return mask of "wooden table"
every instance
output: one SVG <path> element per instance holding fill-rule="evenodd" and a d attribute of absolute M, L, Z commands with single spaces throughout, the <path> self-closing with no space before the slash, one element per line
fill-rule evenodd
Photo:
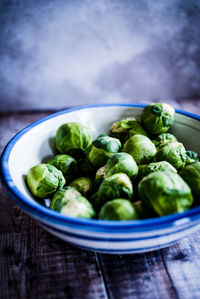
<path fill-rule="evenodd" d="M 99 254 L 78 249 L 58 239 L 47 232 L 21 210 L 8 196 L 2 186 L 0 186 L 0 298 L 38 298 L 76 298 L 90 298 L 95 299 L 102 298 L 143 298 L 147 299 L 184 298 L 200 299 L 200 231 L 182 240 L 175 245 L 168 248 L 148 253 L 128 256 Z M 50 113 L 49 111 L 43 112 L 28 112 L 0 114 L 0 150 L 2 151 L 7 142 L 20 130 L 32 122 Z M 177 107 L 200 115 L 200 100 L 181 100 L 170 102 Z"/>

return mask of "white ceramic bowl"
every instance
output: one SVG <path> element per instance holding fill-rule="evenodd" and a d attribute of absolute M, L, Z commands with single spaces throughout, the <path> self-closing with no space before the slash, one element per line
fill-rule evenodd
<path fill-rule="evenodd" d="M 142 110 L 145 105 L 119 104 L 113 104 L 109 105 L 100 105 L 80 107 L 59 112 L 46 117 L 30 125 L 20 132 L 9 142 L 4 151 L 1 158 L 1 173 L 3 181 L 10 195 L 18 205 L 48 231 L 56 236 L 77 246 L 90 250 L 101 252 L 116 254 L 123 254 L 143 252 L 153 250 L 171 245 L 175 242 L 198 229 L 200 225 L 200 207 L 194 208 L 183 213 L 144 220 L 122 221 L 110 221 L 94 220 L 78 218 L 71 218 L 49 209 L 35 201 L 27 189 L 24 178 L 30 168 L 35 165 L 40 163 L 45 156 L 52 155 L 52 141 L 59 126 L 66 122 L 73 121 L 80 122 L 88 126 L 91 130 L 94 137 L 103 132 L 107 132 L 113 122 L 122 118 L 133 116 L 139 119 Z M 189 113 L 177 110 L 175 116 L 175 122 L 172 131 L 188 150 L 193 150 L 200 154 L 200 117 Z"/>

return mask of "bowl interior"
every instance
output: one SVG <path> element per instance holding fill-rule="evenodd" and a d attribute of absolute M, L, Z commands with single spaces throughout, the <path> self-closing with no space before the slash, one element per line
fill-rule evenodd
<path fill-rule="evenodd" d="M 110 127 L 113 122 L 129 116 L 133 116 L 139 120 L 143 107 L 125 106 L 119 106 L 91 107 L 65 111 L 52 115 L 29 126 L 25 131 L 21 132 L 15 140 L 15 144 L 12 148 L 8 161 L 8 167 L 12 180 L 19 190 L 31 201 L 35 201 L 28 190 L 25 183 L 25 177 L 29 169 L 33 166 L 40 163 L 55 153 L 55 147 L 54 138 L 57 128 L 64 123 L 72 121 L 80 122 L 88 126 L 91 130 L 94 138 L 102 133 L 109 132 Z M 187 115 L 179 113 L 175 113 L 175 122 L 170 132 L 174 134 L 180 142 L 182 142 L 187 150 L 195 150 L 200 156 L 200 133 L 199 120 Z"/>

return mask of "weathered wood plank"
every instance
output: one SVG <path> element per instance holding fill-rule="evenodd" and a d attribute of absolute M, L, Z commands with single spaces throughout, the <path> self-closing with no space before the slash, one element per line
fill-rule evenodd
<path fill-rule="evenodd" d="M 107 296 L 96 254 L 78 249 L 52 236 L 42 228 L 11 201 L 0 184 L 0 287 L 0 298 L 77 298 L 107 298 Z M 0 120 L 1 150 L 10 139 L 16 133 L 31 122 L 44 116 L 47 113 L 42 113 L 34 114 L 30 114 L 2 116 Z"/>
<path fill-rule="evenodd" d="M 121 298 L 132 299 L 136 298 L 147 299 L 155 298 L 153 299 L 162 298 L 177 298 L 176 291 L 174 288 L 170 278 L 167 273 L 164 265 L 159 251 L 149 253 L 133 255 L 121 256 L 115 256 L 101 255 L 101 261 L 105 279 L 107 286 L 108 291 L 109 289 L 110 298 L 116 299 Z"/>
<path fill-rule="evenodd" d="M 161 254 L 163 257 L 164 262 L 166 266 L 166 269 L 172 281 L 174 286 L 177 291 L 178 297 L 184 299 L 188 299 L 192 298 L 196 299 L 200 298 L 200 237 L 200 230 L 194 234 L 188 237 L 183 239 L 173 246 L 161 250 Z"/>
<path fill-rule="evenodd" d="M 74 247 L 52 236 L 41 228 L 16 206 L 11 203 L 7 197 L 7 203 L 1 204 L 0 215 L 0 225 L 1 229 L 0 240 L 0 298 L 95 298 L 107 298 L 106 293 L 101 275 L 101 271 L 96 260 L 96 255 L 91 252 L 87 252 Z"/>

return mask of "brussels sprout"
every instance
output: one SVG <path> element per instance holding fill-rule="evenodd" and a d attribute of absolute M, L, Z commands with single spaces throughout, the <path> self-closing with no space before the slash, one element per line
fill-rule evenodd
<path fill-rule="evenodd" d="M 28 173 L 26 178 L 28 187 L 31 193 L 35 196 L 39 198 L 44 198 L 49 196 L 53 193 L 58 189 L 64 186 L 65 182 L 65 179 L 61 171 L 56 168 L 52 165 L 42 163 L 31 168 Z"/>
<path fill-rule="evenodd" d="M 177 139 L 173 134 L 167 133 L 161 133 L 163 134 L 159 134 L 155 139 L 156 140 L 151 141 L 156 145 L 154 146 L 158 147 L 170 141 L 177 141 Z"/>
<path fill-rule="evenodd" d="M 76 160 L 72 157 L 68 155 L 60 154 L 61 155 L 57 155 L 51 158 L 47 163 L 52 165 L 54 166 L 62 172 L 65 178 L 67 184 L 71 181 L 72 181 L 75 176 L 76 178 L 77 170 L 77 164 Z"/>
<path fill-rule="evenodd" d="M 96 212 L 100 212 L 99 211 L 103 205 L 106 201 L 106 199 L 97 192 L 95 192 L 90 198 L 89 200 L 94 208 Z"/>
<path fill-rule="evenodd" d="M 98 135 L 98 139 L 100 137 L 105 137 L 105 136 L 109 137 L 110 136 L 106 133 L 101 133 L 103 134 Z"/>
<path fill-rule="evenodd" d="M 96 173 L 94 180 L 94 188 L 97 189 L 103 180 L 106 176 L 105 171 L 105 166 L 103 166 L 99 168 Z"/>
<path fill-rule="evenodd" d="M 189 165 L 185 165 L 187 166 L 182 170 L 181 170 L 180 174 L 181 176 L 187 183 L 190 187 L 192 190 L 193 195 L 199 202 L 200 198 L 200 162 L 196 162 Z"/>
<path fill-rule="evenodd" d="M 186 151 L 186 164 L 188 165 L 192 163 L 200 161 L 199 160 L 199 158 L 197 153 L 193 151 Z"/>
<path fill-rule="evenodd" d="M 148 136 L 147 132 L 142 128 L 142 126 L 138 123 L 137 122 L 138 126 L 139 127 L 133 128 L 130 130 L 129 131 L 128 136 L 129 138 L 135 135 L 139 135 L 137 134 L 143 135 L 148 137 Z"/>
<path fill-rule="evenodd" d="M 147 163 L 153 158 L 156 153 L 156 148 L 155 146 L 149 138 L 143 135 L 141 135 L 139 134 L 129 138 L 124 145 L 122 151 L 127 153 L 129 154 L 133 157 L 137 164 L 140 164 Z"/>
<path fill-rule="evenodd" d="M 104 220 L 129 220 L 138 219 L 137 211 L 136 210 L 133 204 L 133 203 L 126 199 L 119 198 L 106 202 L 104 205 L 101 209 L 99 215 L 99 219 Z"/>
<path fill-rule="evenodd" d="M 57 191 L 54 195 L 52 199 L 50 204 L 50 208 L 56 210 L 56 211 L 60 211 L 64 202 L 66 202 L 76 198 L 79 196 L 81 196 L 81 194 L 78 190 L 71 186 L 67 186 L 67 187 L 62 188 Z"/>
<path fill-rule="evenodd" d="M 100 136 L 95 140 L 93 141 L 91 149 L 88 155 L 89 160 L 94 166 L 98 168 L 102 166 L 104 166 L 107 161 L 112 155 L 120 150 L 121 146 L 121 142 L 117 139 L 112 137 L 106 136 Z"/>
<path fill-rule="evenodd" d="M 117 198 L 124 198 L 131 199 L 131 198 L 133 194 L 133 189 L 132 184 L 128 176 L 124 173 L 117 173 L 119 174 L 114 174 L 104 179 L 100 186 L 98 190 L 99 195 L 103 197 L 104 197 L 105 201 L 111 200 Z"/>
<path fill-rule="evenodd" d="M 127 153 L 120 152 L 113 155 L 107 162 L 105 166 L 105 172 L 106 176 L 109 176 L 113 174 L 123 172 L 121 173 L 126 173 L 130 178 L 134 178 L 137 175 L 138 171 L 138 167 L 135 161 L 131 155 Z"/>
<path fill-rule="evenodd" d="M 139 170 L 139 177 L 142 178 L 145 176 L 146 176 L 151 173 L 158 171 L 164 171 L 168 170 L 173 172 L 176 173 L 177 173 L 177 171 L 171 164 L 166 161 L 163 161 L 159 162 L 153 162 L 147 165 L 142 165 L 142 166 Z"/>
<path fill-rule="evenodd" d="M 142 201 L 142 204 L 148 208 L 154 210 L 157 214 L 161 216 L 184 211 L 190 208 L 193 202 L 193 197 L 190 188 L 179 175 L 174 173 L 171 171 L 159 171 L 150 174 L 146 176 L 140 181 L 138 185 L 138 189 L 139 195 Z"/>
<path fill-rule="evenodd" d="M 111 129 L 110 127 L 110 132 L 114 137 L 118 138 L 122 141 L 124 141 L 124 138 L 129 135 L 129 137 L 139 134 L 147 136 L 147 134 L 138 121 L 133 117 L 129 117 L 116 122 L 112 124 Z"/>
<path fill-rule="evenodd" d="M 79 178 L 75 178 L 70 184 L 70 186 L 71 186 L 78 190 L 81 194 L 86 196 L 87 195 L 91 193 L 92 189 L 92 180 L 88 177 L 77 177 Z"/>
<path fill-rule="evenodd" d="M 183 144 L 176 141 L 170 141 L 172 142 L 167 142 L 167 143 L 159 147 L 155 156 L 154 159 L 157 162 L 162 161 L 166 161 L 168 162 L 178 170 L 182 169 L 185 165 L 186 161 L 186 152 L 184 147 Z"/>
<path fill-rule="evenodd" d="M 50 206 L 51 209 L 58 211 L 63 214 L 67 215 L 71 217 L 76 217 L 91 218 L 95 217 L 95 212 L 90 202 L 84 197 L 80 195 L 80 194 L 75 188 L 71 187 L 66 187 L 66 188 L 58 190 L 54 195 Z"/>
<path fill-rule="evenodd" d="M 90 130 L 85 125 L 78 123 L 74 122 L 70 122 L 62 125 L 57 129 L 55 140 L 57 149 L 61 153 L 70 155 L 78 160 L 80 158 L 84 155 L 86 149 L 88 148 L 92 141 L 92 136 Z"/>
<path fill-rule="evenodd" d="M 133 203 L 133 204 L 136 210 L 138 217 L 138 219 L 143 219 L 152 218 L 157 216 L 154 211 L 150 210 L 149 210 L 143 205 L 141 200 L 134 202 Z"/>
<path fill-rule="evenodd" d="M 138 125 L 138 123 L 134 117 L 127 117 L 129 118 L 122 119 L 118 121 L 113 123 L 110 129 L 110 133 L 113 134 L 118 133 L 116 134 L 121 133 L 128 133 L 130 129 L 134 127 L 136 122 Z"/>
<path fill-rule="evenodd" d="M 151 134 L 157 134 L 164 133 L 168 131 L 172 125 L 174 121 L 174 109 L 171 105 L 164 103 L 152 103 L 144 108 L 141 115 L 141 121 L 146 131 Z"/>

